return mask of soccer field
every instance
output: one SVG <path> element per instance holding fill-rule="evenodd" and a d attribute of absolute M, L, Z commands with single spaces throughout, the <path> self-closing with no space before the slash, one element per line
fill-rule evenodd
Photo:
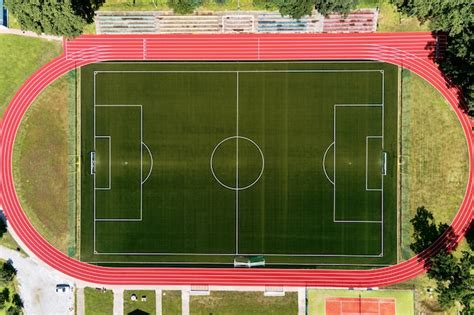
<path fill-rule="evenodd" d="M 397 105 L 397 67 L 377 62 L 162 63 L 115 62 L 87 65 L 81 72 L 81 260 L 101 264 L 158 264 L 175 265 L 198 264 L 232 264 L 236 256 L 263 255 L 269 266 L 288 265 L 373 266 L 394 264 L 397 258 L 397 155 L 398 142 Z"/>

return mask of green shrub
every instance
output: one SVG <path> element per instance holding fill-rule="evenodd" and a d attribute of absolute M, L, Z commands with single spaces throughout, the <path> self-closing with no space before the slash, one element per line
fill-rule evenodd
<path fill-rule="evenodd" d="M 168 0 L 168 6 L 172 8 L 175 13 L 182 14 L 188 14 L 193 13 L 195 9 L 202 5 L 202 0 Z"/>

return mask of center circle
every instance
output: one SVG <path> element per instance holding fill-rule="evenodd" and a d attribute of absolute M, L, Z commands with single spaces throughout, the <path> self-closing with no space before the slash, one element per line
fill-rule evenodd
<path fill-rule="evenodd" d="M 212 152 L 210 160 L 210 167 L 212 175 L 219 184 L 228 189 L 238 191 L 247 189 L 256 184 L 263 175 L 264 167 L 264 156 L 262 151 L 255 141 L 243 136 L 232 136 L 222 140 L 217 144 Z"/>

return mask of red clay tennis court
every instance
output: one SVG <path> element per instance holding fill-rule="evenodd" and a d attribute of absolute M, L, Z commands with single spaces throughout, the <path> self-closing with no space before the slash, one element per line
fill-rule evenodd
<path fill-rule="evenodd" d="M 395 315 L 395 299 L 385 298 L 326 298 L 326 315 Z"/>

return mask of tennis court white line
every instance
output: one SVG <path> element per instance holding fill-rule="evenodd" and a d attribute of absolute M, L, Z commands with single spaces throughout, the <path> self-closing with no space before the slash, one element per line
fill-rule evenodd
<path fill-rule="evenodd" d="M 108 183 L 107 187 L 94 187 L 95 190 L 110 190 L 111 188 L 111 162 L 112 164 L 111 155 L 111 136 L 95 136 L 95 142 L 97 138 L 98 139 L 108 139 L 109 162 Z"/>

